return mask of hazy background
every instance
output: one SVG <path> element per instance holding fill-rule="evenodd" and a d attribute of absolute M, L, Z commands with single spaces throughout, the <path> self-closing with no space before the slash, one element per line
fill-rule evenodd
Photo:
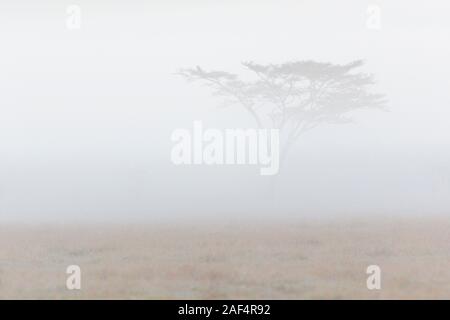
<path fill-rule="evenodd" d="M 0 9 L 0 221 L 59 221 L 88 220 L 117 221 L 176 219 L 195 217 L 228 217 L 232 219 L 260 216 L 279 217 L 283 216 L 376 215 L 417 215 L 450 214 L 450 94 L 449 89 L 450 23 L 448 16 L 450 5 L 447 1 L 245 1 L 109 1 L 20 1 L 2 0 Z M 192 128 L 192 120 L 202 120 L 205 127 L 230 128 L 253 127 L 253 122 L 238 106 L 219 110 L 220 100 L 199 84 L 191 84 L 174 74 L 178 69 L 200 65 L 205 68 L 240 72 L 240 62 L 276 63 L 309 59 L 323 62 L 346 63 L 359 58 L 367 61 L 364 70 L 375 74 L 377 81 L 376 90 L 387 95 L 389 112 L 370 111 L 354 114 L 355 124 L 322 126 L 303 136 L 279 175 L 274 196 L 269 194 L 270 177 L 260 176 L 258 166 L 173 166 L 170 160 L 171 132 L 177 128 Z M 66 29 L 66 9 L 71 3 L 82 8 L 81 30 Z M 373 3 L 381 7 L 381 30 L 366 29 L 367 7 Z"/>

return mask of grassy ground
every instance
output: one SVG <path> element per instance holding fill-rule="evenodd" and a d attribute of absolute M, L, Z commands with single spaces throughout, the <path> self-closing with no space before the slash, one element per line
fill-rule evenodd
<path fill-rule="evenodd" d="M 319 299 L 323 298 L 340 299 L 392 299 L 433 298 L 450 299 L 450 219 L 440 218 L 356 220 L 318 222 L 306 221 L 248 224 L 204 224 L 101 226 L 40 226 L 0 225 L 0 298 L 37 299 L 96 299 L 100 298 L 149 299 Z M 82 291 L 67 291 L 66 286 L 66 267 L 74 263 L 82 268 Z M 373 263 L 382 268 L 382 290 L 370 292 L 366 287 L 366 267 Z"/>

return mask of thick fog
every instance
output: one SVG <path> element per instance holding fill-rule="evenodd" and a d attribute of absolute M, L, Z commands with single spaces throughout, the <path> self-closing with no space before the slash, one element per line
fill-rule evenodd
<path fill-rule="evenodd" d="M 83 220 L 121 221 L 207 218 L 297 217 L 353 215 L 426 215 L 450 213 L 450 95 L 449 87 L 450 26 L 448 1 L 200 1 L 86 1 L 22 1 L 2 0 L 0 9 L 0 221 L 60 221 Z M 374 75 L 376 82 L 372 89 L 386 97 L 385 110 L 369 109 L 352 112 L 353 123 L 344 124 L 323 124 L 301 135 L 276 177 L 260 175 L 258 165 L 174 165 L 171 159 L 173 130 L 184 128 L 190 130 L 197 119 L 206 127 L 220 129 L 255 128 L 254 122 L 240 105 L 221 107 L 224 100 L 201 82 L 190 82 L 178 74 L 180 70 L 199 66 L 205 70 L 220 70 L 248 76 L 241 63 L 248 61 L 264 64 L 309 60 L 335 64 L 345 64 L 362 59 L 364 63 L 360 70 Z M 80 9 L 79 27 L 70 28 L 71 4 Z"/>

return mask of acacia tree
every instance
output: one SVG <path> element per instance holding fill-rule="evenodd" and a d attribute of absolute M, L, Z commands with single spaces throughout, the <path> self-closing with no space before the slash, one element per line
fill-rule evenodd
<path fill-rule="evenodd" d="M 183 69 L 178 73 L 191 81 L 201 81 L 212 89 L 215 95 L 221 96 L 226 104 L 240 104 L 254 120 L 258 128 L 278 128 L 283 137 L 281 154 L 283 163 L 289 151 L 300 136 L 305 132 L 314 128 L 323 123 L 351 123 L 350 112 L 361 109 L 370 108 L 383 108 L 385 103 L 384 95 L 370 92 L 370 88 L 374 83 L 373 75 L 354 71 L 363 65 L 363 61 L 358 60 L 343 65 L 310 61 L 299 61 L 280 64 L 269 64 L 263 65 L 252 62 L 245 62 L 241 65 L 254 76 L 252 80 L 242 80 L 237 74 L 221 71 L 206 71 L 199 67 L 188 69 Z"/>

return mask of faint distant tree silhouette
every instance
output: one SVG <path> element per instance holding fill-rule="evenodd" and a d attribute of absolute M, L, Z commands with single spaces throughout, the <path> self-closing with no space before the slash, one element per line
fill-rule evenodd
<path fill-rule="evenodd" d="M 385 100 L 383 95 L 370 92 L 369 88 L 374 84 L 373 75 L 354 71 L 363 65 L 363 61 L 358 60 L 343 65 L 310 61 L 299 61 L 280 64 L 269 64 L 263 65 L 252 62 L 243 62 L 243 66 L 254 75 L 254 80 L 241 80 L 237 74 L 220 71 L 206 71 L 199 67 L 179 70 L 179 74 L 191 81 L 201 81 L 210 87 L 216 95 L 223 97 L 226 104 L 238 103 L 245 109 L 254 120 L 259 128 L 277 128 L 284 137 L 281 153 L 283 163 L 289 151 L 302 133 L 312 129 L 323 123 L 350 123 L 349 113 L 356 110 L 370 108 L 384 108 Z"/>

